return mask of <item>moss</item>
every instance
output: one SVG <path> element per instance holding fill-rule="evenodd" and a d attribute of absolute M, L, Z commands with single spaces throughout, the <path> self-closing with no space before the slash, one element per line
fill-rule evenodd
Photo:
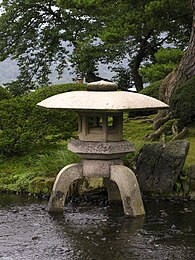
<path fill-rule="evenodd" d="M 176 87 L 170 99 L 170 106 L 175 118 L 179 118 L 183 119 L 188 122 L 192 122 L 195 118 L 195 86 L 194 88 L 195 82 L 195 77 L 193 77 L 186 82 Z"/>
<path fill-rule="evenodd" d="M 186 139 L 190 142 L 190 146 L 188 154 L 186 160 L 185 164 L 188 166 L 191 165 L 195 164 L 195 123 L 188 125 L 188 135 Z"/>
<path fill-rule="evenodd" d="M 50 193 L 52 189 L 55 178 L 46 178 L 40 177 L 37 177 L 33 178 L 29 184 L 28 191 L 29 192 L 35 194 L 42 195 L 46 195 L 50 194 Z"/>
<path fill-rule="evenodd" d="M 149 120 L 153 118 L 153 116 L 150 116 L 145 119 L 140 118 L 134 119 L 128 119 L 128 117 L 125 113 L 124 118 L 124 139 L 130 141 L 134 143 L 135 147 L 135 148 L 136 153 L 147 141 L 145 140 L 145 136 L 153 132 L 152 122 Z"/>
<path fill-rule="evenodd" d="M 104 187 L 103 178 L 86 178 L 81 180 L 78 187 L 78 191 L 79 195 L 83 195 L 88 192 L 92 192 L 97 189 L 99 189 L 103 187 Z"/>

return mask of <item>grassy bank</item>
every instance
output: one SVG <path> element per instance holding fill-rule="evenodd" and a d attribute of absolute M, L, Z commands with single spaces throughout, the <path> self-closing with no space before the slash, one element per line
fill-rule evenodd
<path fill-rule="evenodd" d="M 66 141 L 58 144 L 44 147 L 40 148 L 42 149 L 34 150 L 29 154 L 22 156 L 17 156 L 10 158 L 1 158 L 0 169 L 0 191 L 28 192 L 29 193 L 39 193 L 48 194 L 51 190 L 56 175 L 65 165 L 77 162 L 79 161 L 79 158 L 74 154 L 67 150 Z"/>
<path fill-rule="evenodd" d="M 29 193 L 48 194 L 51 190 L 56 175 L 65 165 L 77 162 L 79 161 L 79 158 L 74 154 L 67 150 L 66 142 L 62 142 L 55 145 L 46 146 L 39 149 L 34 150 L 26 155 L 24 156 L 17 156 L 10 158 L 6 158 L 0 157 L 0 191 L 27 192 Z M 138 119 L 130 120 L 126 117 L 124 121 L 124 138 L 131 141 L 135 144 L 135 153 L 137 153 L 142 146 L 146 143 L 144 136 L 152 132 L 152 125 L 149 119 Z M 190 149 L 186 161 L 186 168 L 190 165 L 195 164 L 195 123 L 189 126 L 189 131 L 188 135 L 186 139 L 190 141 Z"/>

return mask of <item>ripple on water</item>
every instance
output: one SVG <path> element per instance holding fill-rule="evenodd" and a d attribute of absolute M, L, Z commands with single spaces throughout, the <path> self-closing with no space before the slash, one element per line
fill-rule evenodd
<path fill-rule="evenodd" d="M 105 260 L 146 259 L 195 259 L 195 204 L 183 205 L 171 205 L 167 202 L 157 204 L 153 202 L 146 202 L 145 205 L 147 214 L 145 218 L 129 218 L 124 216 L 121 205 L 112 206 L 105 206 L 93 205 L 93 203 L 86 204 L 78 203 L 68 204 L 65 208 L 64 215 L 49 215 L 47 211 L 47 203 L 44 201 L 32 201 L 28 198 L 12 197 L 12 200 L 8 194 L 7 203 L 5 203 L 6 197 L 0 205 L 0 259 L 5 260 L 31 260 L 42 259 L 40 260 L 83 259 Z M 167 213 L 162 215 L 163 210 Z M 187 208 L 190 210 L 181 210 Z"/>

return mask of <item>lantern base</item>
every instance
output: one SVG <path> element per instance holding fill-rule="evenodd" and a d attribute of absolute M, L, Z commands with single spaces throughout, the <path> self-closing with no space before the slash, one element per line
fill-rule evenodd
<path fill-rule="evenodd" d="M 108 173 L 104 176 L 108 192 L 108 199 L 111 201 L 121 200 L 123 205 L 124 213 L 132 217 L 142 216 L 145 215 L 145 212 L 140 191 L 138 182 L 135 175 L 132 170 L 122 164 L 118 165 L 115 164 L 117 160 L 113 160 L 115 163 L 109 163 L 105 166 L 108 171 Z M 88 164 L 88 160 L 84 160 L 84 165 L 82 162 L 78 164 L 72 164 L 65 167 L 60 171 L 56 178 L 50 198 L 48 206 L 48 211 L 51 213 L 58 213 L 63 212 L 65 203 L 70 186 L 74 181 L 89 175 L 86 175 L 86 169 L 89 170 Z M 103 177 L 97 174 L 96 177 Z"/>
<path fill-rule="evenodd" d="M 134 144 L 130 142 L 125 140 L 114 142 L 97 142 L 93 141 L 93 142 L 82 141 L 79 139 L 75 140 L 72 140 L 68 142 L 68 150 L 69 150 L 76 154 L 83 159 L 107 160 L 117 159 L 121 158 L 130 152 L 133 152 L 135 149 Z"/>

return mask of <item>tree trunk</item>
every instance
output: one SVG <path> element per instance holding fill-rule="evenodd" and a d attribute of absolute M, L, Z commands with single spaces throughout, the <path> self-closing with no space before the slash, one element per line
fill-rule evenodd
<path fill-rule="evenodd" d="M 171 95 L 173 91 L 177 86 L 182 84 L 188 80 L 192 77 L 195 76 L 195 0 L 190 0 L 191 8 L 192 6 L 193 16 L 192 31 L 188 47 L 185 53 L 178 66 L 169 74 L 167 76 L 163 81 L 160 87 L 160 99 L 166 103 L 169 104 L 169 102 Z"/>
<path fill-rule="evenodd" d="M 136 90 L 137 90 L 137 92 L 141 91 L 143 88 L 143 81 L 142 77 L 139 73 L 139 68 L 135 67 L 136 68 L 132 68 L 132 77 L 134 81 Z M 140 64 L 139 65 L 140 67 Z"/>
<path fill-rule="evenodd" d="M 137 53 L 130 64 L 131 71 L 132 73 L 132 77 L 135 84 L 135 87 L 138 92 L 142 90 L 143 88 L 143 81 L 142 77 L 139 72 L 140 66 L 144 58 L 146 57 L 149 50 L 151 51 L 150 45 L 148 41 L 150 38 L 152 34 L 152 30 L 150 30 L 145 37 L 140 43 L 139 49 Z"/>

